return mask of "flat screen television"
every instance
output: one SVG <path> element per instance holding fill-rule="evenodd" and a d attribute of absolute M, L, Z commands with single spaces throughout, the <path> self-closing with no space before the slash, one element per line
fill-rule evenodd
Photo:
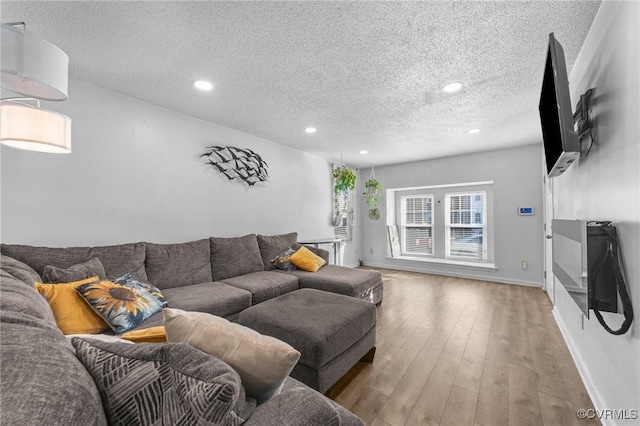
<path fill-rule="evenodd" d="M 547 172 L 549 178 L 557 177 L 566 171 L 580 156 L 580 146 L 578 136 L 574 131 L 573 118 L 566 65 L 563 48 L 551 32 L 549 36 L 549 44 L 545 67 L 539 107 Z"/>

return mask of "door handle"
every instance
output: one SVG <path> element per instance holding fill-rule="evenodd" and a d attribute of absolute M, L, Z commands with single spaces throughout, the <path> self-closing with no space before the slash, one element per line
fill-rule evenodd
<path fill-rule="evenodd" d="M 552 239 L 552 235 L 546 235 L 546 239 Z"/>

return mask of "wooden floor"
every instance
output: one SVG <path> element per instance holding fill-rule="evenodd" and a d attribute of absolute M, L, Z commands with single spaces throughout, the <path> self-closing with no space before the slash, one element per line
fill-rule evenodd
<path fill-rule="evenodd" d="M 593 407 L 570 354 L 551 313 L 552 305 L 546 293 L 537 288 L 381 269 L 384 281 L 384 302 L 378 309 L 377 328 L 377 350 L 373 364 L 359 363 L 332 388 L 333 399 L 359 416 L 369 425 L 467 425 L 471 426 L 528 425 L 558 426 L 600 423 L 596 420 L 581 420 L 576 417 L 577 409 Z"/>

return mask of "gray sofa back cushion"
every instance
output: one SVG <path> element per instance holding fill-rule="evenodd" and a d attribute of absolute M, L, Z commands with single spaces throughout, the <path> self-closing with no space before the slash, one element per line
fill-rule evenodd
<path fill-rule="evenodd" d="M 257 238 L 255 234 L 250 234 L 242 237 L 226 238 L 210 237 L 211 251 L 211 261 L 213 280 L 218 281 L 249 273 L 263 271 L 264 267 L 258 244 Z"/>
<path fill-rule="evenodd" d="M 271 263 L 271 260 L 289 247 L 295 244 L 297 240 L 297 232 L 292 232 L 292 233 L 270 236 L 258 235 L 257 238 L 261 256 L 264 266 L 264 270 L 268 271 L 276 269 Z"/>
<path fill-rule="evenodd" d="M 108 246 L 86 247 L 56 248 L 20 245 L 1 244 L 0 250 L 3 254 L 14 258 L 31 266 L 41 276 L 46 265 L 50 265 L 60 268 L 67 268 L 94 258 L 98 258 L 102 264 L 108 277 L 120 276 L 126 273 L 131 273 L 135 279 L 149 283 L 144 264 L 145 256 L 145 242 Z"/>
<path fill-rule="evenodd" d="M 0 265 L 3 271 L 5 271 L 9 274 L 32 287 L 34 282 L 42 282 L 42 279 L 36 271 L 28 265 L 9 256 L 4 255 L 4 253 L 0 255 Z"/>
<path fill-rule="evenodd" d="M 145 265 L 148 278 L 154 285 L 161 289 L 173 288 L 213 281 L 211 267 L 211 256 L 209 239 L 201 239 L 201 240 L 177 244 L 162 244 L 146 243 L 146 256 Z"/>
<path fill-rule="evenodd" d="M 42 320 L 51 325 L 56 327 L 56 323 L 51 310 L 45 298 L 35 291 L 32 282 L 41 281 L 40 276 L 27 265 L 7 256 L 1 255 L 0 284 L 0 311 L 10 313 L 18 313 Z"/>
<path fill-rule="evenodd" d="M 51 424 L 70 425 L 107 425 L 99 393 L 91 377 L 80 361 L 76 357 L 72 346 L 55 325 L 25 314 L 5 311 L 4 306 L 0 316 L 0 333 L 2 337 L 0 348 L 0 356 L 3 364 L 0 383 L 0 392 L 2 399 L 0 414 L 0 425 L 47 425 Z"/>

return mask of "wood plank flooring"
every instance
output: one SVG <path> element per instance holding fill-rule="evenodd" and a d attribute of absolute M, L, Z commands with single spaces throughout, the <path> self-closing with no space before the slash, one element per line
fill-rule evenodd
<path fill-rule="evenodd" d="M 333 399 L 359 416 L 369 425 L 390 426 L 413 425 L 497 426 L 504 425 L 522 426 L 597 425 L 598 420 L 578 419 L 575 412 L 580 408 L 593 408 L 575 365 L 551 313 L 552 304 L 542 289 L 536 288 L 399 271 L 378 269 L 384 275 L 384 303 L 378 308 L 377 329 L 377 350 L 373 363 L 358 363 L 331 389 Z"/>

